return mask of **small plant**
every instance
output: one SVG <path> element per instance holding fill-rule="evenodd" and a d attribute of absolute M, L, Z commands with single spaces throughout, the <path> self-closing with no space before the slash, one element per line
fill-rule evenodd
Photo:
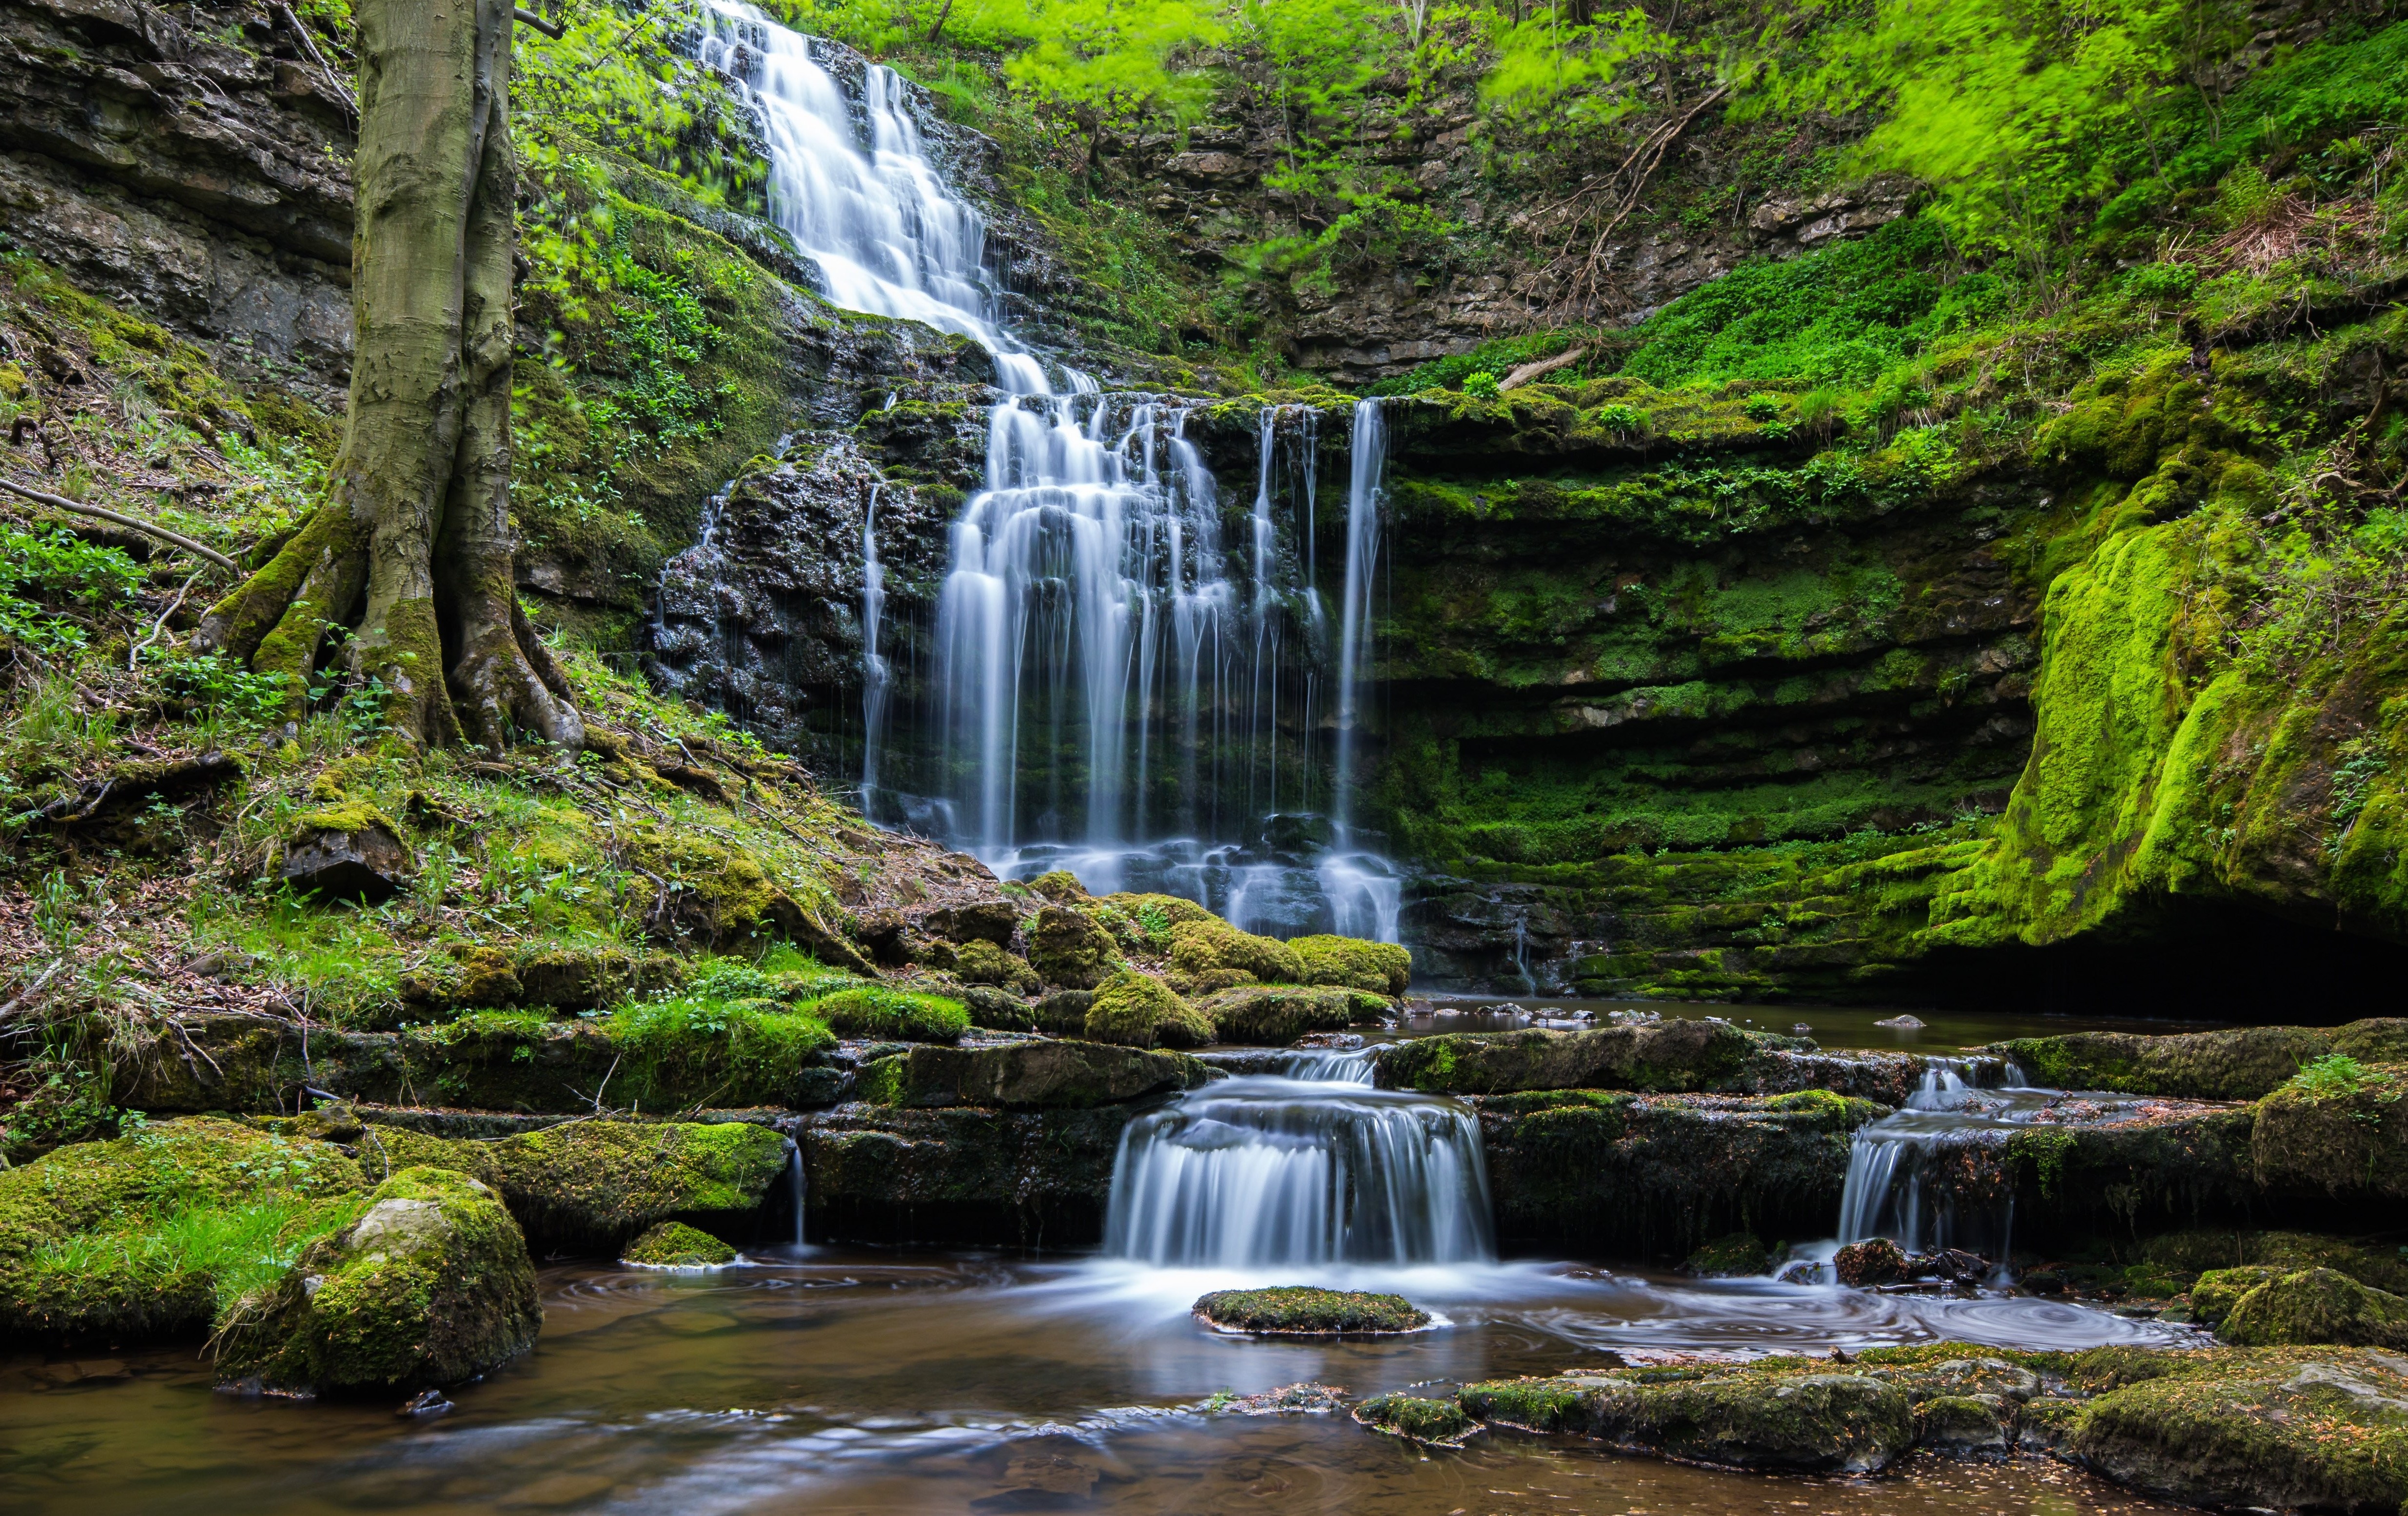
<path fill-rule="evenodd" d="M 2305 1063 L 2286 1086 L 2316 1100 L 2352 1096 L 2368 1085 L 2388 1085 L 2392 1076 L 2382 1070 L 2371 1069 L 2348 1054 L 2333 1053 Z"/>
<path fill-rule="evenodd" d="M 1498 397 L 1500 392 L 1498 379 L 1494 374 L 1484 371 L 1478 371 L 1466 376 L 1463 380 L 1462 391 L 1466 395 L 1476 398 L 1490 399 Z"/>
<path fill-rule="evenodd" d="M 1745 414 L 1751 419 L 1759 422 L 1771 422 L 1782 416 L 1784 408 L 1779 396 L 1768 393 L 1757 393 L 1747 397 L 1742 406 Z"/>

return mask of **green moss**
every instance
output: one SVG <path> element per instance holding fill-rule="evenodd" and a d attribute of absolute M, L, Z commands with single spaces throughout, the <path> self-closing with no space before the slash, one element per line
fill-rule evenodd
<path fill-rule="evenodd" d="M 623 1263 L 655 1267 L 681 1268 L 713 1267 L 734 1262 L 738 1254 L 723 1240 L 681 1223 L 669 1222 L 653 1225 L 626 1246 L 622 1254 Z"/>
<path fill-rule="evenodd" d="M 1541 1378 L 1524 1378 L 1512 1380 L 1493 1380 L 1466 1385 L 1459 1394 L 1458 1402 L 1469 1414 L 1482 1421 L 1538 1433 L 1555 1433 L 1573 1430 L 1581 1409 L 1579 1389 L 1566 1380 Z"/>
<path fill-rule="evenodd" d="M 2259 1183 L 2298 1192 L 2319 1191 L 2331 1195 L 2357 1194 L 2391 1202 L 2408 1197 L 2408 1063 L 2361 1065 L 2343 1054 L 2309 1065 L 2258 1103 L 2250 1152 Z"/>
<path fill-rule="evenodd" d="M 1455 1400 L 1432 1400 L 1394 1393 L 1371 1397 L 1355 1408 L 1353 1414 L 1357 1423 L 1418 1443 L 1439 1446 L 1455 1446 L 1476 1426 Z"/>
<path fill-rule="evenodd" d="M 1404 995 L 1410 984 L 1412 959 L 1410 951 L 1398 945 L 1326 935 L 1297 937 L 1287 944 L 1297 957 L 1302 983 L 1340 986 L 1390 996 Z"/>
<path fill-rule="evenodd" d="M 1032 993 L 1039 987 L 1039 976 L 1027 963 L 992 941 L 980 937 L 955 947 L 954 973 L 967 983 L 996 985 L 1022 994 Z"/>
<path fill-rule="evenodd" d="M 1413 1331 L 1427 1324 L 1431 1318 L 1401 1296 L 1297 1286 L 1215 1292 L 1200 1297 L 1193 1307 L 1195 1313 L 1224 1329 L 1283 1335 L 1382 1334 Z"/>
<path fill-rule="evenodd" d="M 394 1394 L 475 1379 L 532 1346 L 542 1321 L 533 1267 L 517 1224 L 491 1188 L 463 1175 L 433 1167 L 408 1167 L 380 1183 L 354 1224 L 315 1245 L 267 1294 L 236 1312 L 220 1335 L 220 1374 L 230 1380 L 255 1380 L 276 1388 L 328 1393 Z"/>
<path fill-rule="evenodd" d="M 1029 964 L 1045 983 L 1078 990 L 1093 990 L 1116 965 L 1119 955 L 1112 938 L 1087 912 L 1050 904 L 1039 909 L 1030 939 Z M 1036 886 L 1041 891 L 1048 876 L 1039 879 Z"/>
<path fill-rule="evenodd" d="M 826 1023 L 814 1014 L 794 1010 L 776 1000 L 721 1000 L 691 996 L 631 1004 L 615 1013 L 609 1023 L 609 1037 L 625 1060 L 616 1085 L 634 1097 L 729 1106 L 788 1103 L 806 1071 L 815 1068 L 837 1039 Z"/>
<path fill-rule="evenodd" d="M 2138 1254 L 2144 1262 L 2182 1276 L 2250 1266 L 2268 1266 L 2289 1271 L 2314 1267 L 2332 1268 L 2392 1294 L 2408 1294 L 2408 1262 L 2392 1246 L 2363 1244 L 2344 1238 L 2293 1232 L 2265 1231 L 2192 1231 L 2161 1235 L 2142 1244 Z"/>
<path fill-rule="evenodd" d="M 838 1037 L 947 1043 L 957 1040 L 969 1025 L 969 1013 L 960 1001 L 933 994 L 896 991 L 877 985 L 838 991 L 811 1002 L 808 1008 Z"/>
<path fill-rule="evenodd" d="M 1309 1032 L 1340 1030 L 1359 1021 L 1376 1020 L 1386 1002 L 1377 996 L 1343 989 L 1240 985 L 1210 994 L 1196 1003 L 1195 1009 L 1213 1026 L 1215 1041 L 1285 1046 Z"/>
<path fill-rule="evenodd" d="M 1300 982 L 1304 969 L 1296 951 L 1283 942 L 1243 932 L 1216 918 L 1177 923 L 1170 931 L 1170 969 L 1172 979 L 1184 994 L 1207 992 L 1247 982 Z"/>
<path fill-rule="evenodd" d="M 1204 1046 L 1213 1040 L 1213 1025 L 1160 979 L 1132 970 L 1121 970 L 1104 980 L 1095 993 L 1085 1016 L 1084 1032 L 1090 1039 L 1137 1048 Z"/>
<path fill-rule="evenodd" d="M 662 1222 L 675 1219 L 701 1224 L 745 1225 L 790 1162 L 791 1143 L 773 1129 L 746 1123 L 582 1122 L 486 1144 L 506 1197 L 531 1235 L 561 1248 L 613 1252 L 629 1238 Z"/>
<path fill-rule="evenodd" d="M 2243 1295 L 2285 1273 L 2282 1268 L 2264 1266 L 2247 1266 L 2205 1271 L 2198 1277 L 2186 1292 L 2192 1319 L 2202 1325 L 2214 1326 L 2225 1321 Z"/>
<path fill-rule="evenodd" d="M 2372 1289 L 2333 1269 L 2315 1268 L 2263 1277 L 2233 1298 L 2217 1332 L 2226 1340 L 2245 1346 L 2330 1343 L 2400 1350 L 2408 1349 L 2408 1298 Z"/>
<path fill-rule="evenodd" d="M 1691 1253 L 1682 1266 L 1683 1272 L 1701 1277 L 1751 1277 L 1769 1272 L 1770 1256 L 1763 1242 L 1751 1233 L 1730 1234 L 1708 1242 Z"/>
<path fill-rule="evenodd" d="M 1912 1448 L 1917 1433 L 1908 1395 L 1899 1386 L 1869 1374 L 1785 1368 L 1621 1370 L 1595 1377 L 1469 1385 L 1459 1394 L 1472 1415 L 1538 1430 L 1584 1432 L 1627 1449 L 1643 1449 L 1670 1457 L 1749 1468 L 1878 1470 Z"/>

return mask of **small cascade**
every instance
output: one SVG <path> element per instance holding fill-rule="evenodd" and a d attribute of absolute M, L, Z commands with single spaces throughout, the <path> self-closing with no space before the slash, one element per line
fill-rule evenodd
<path fill-rule="evenodd" d="M 1354 417 L 1338 674 L 1338 733 L 1334 784 L 1336 819 L 1342 842 L 1350 823 L 1355 734 L 1359 722 L 1358 692 L 1369 646 L 1372 591 L 1377 560 L 1379 525 L 1386 457 L 1384 423 L 1379 399 L 1358 401 Z"/>
<path fill-rule="evenodd" d="M 1372 1090 L 1368 1054 L 1359 1051 L 1291 1054 L 1290 1073 L 1224 1079 L 1125 1127 L 1110 1195 L 1105 1253 L 1158 1267 L 1272 1268 L 1349 1265 L 1396 1267 L 1490 1262 L 1494 1257 L 1487 1180 L 1477 1122 L 1469 1108 L 1443 1097 Z"/>
<path fill-rule="evenodd" d="M 865 815 L 871 812 L 879 781 L 879 762 L 891 685 L 891 669 L 881 650 L 881 636 L 886 595 L 884 571 L 879 553 L 876 533 L 876 509 L 882 486 L 872 485 L 866 503 L 863 539 L 864 571 L 863 596 L 864 656 L 864 751 L 861 803 Z"/>
<path fill-rule="evenodd" d="M 1930 1058 L 1905 1108 L 1856 1132 L 1843 1189 L 1838 1235 L 1841 1244 L 1886 1236 L 1910 1253 L 1955 1247 L 2002 1258 L 2012 1224 L 2012 1193 L 2004 1186 L 2002 1167 L 1978 1150 L 2002 1148 L 2009 1133 L 2044 1112 L 2056 1092 L 2029 1088 L 2017 1065 L 2000 1061 Z"/>

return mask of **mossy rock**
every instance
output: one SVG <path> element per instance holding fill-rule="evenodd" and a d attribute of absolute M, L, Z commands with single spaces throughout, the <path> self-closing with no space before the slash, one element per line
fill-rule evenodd
<path fill-rule="evenodd" d="M 2235 1028 L 2191 1034 L 2155 1036 L 2117 1033 L 2083 1033 L 2008 1040 L 1979 1050 L 2013 1060 L 2041 1085 L 2195 1099 L 2249 1100 L 2262 1097 L 2288 1080 L 2302 1065 L 2334 1051 L 2335 1038 L 2355 1033 L 2364 1039 L 2364 1023 L 2339 1029 L 2276 1026 Z"/>
<path fill-rule="evenodd" d="M 2222 1323 L 2243 1295 L 2287 1272 L 2284 1268 L 2259 1265 L 2205 1271 L 2197 1278 L 2186 1292 L 2190 1315 L 2195 1323 L 2213 1327 Z"/>
<path fill-rule="evenodd" d="M 2220 1337 L 2236 1345 L 2260 1347 L 2325 1344 L 2408 1350 L 2408 1298 L 2371 1288 L 2333 1269 L 2315 1268 L 2265 1278 L 2237 1295 L 2217 1331 Z"/>
<path fill-rule="evenodd" d="M 1439 1094 L 1483 1094 L 1526 1091 L 1590 1089 L 1667 1091 L 1712 1090 L 1733 1083 L 1765 1047 L 1764 1038 L 1721 1022 L 1672 1020 L 1651 1025 L 1616 1026 L 1583 1032 L 1534 1030 L 1494 1034 L 1446 1034 L 1412 1039 L 1384 1049 L 1377 1064 L 1377 1082 L 1383 1087 Z"/>
<path fill-rule="evenodd" d="M 1074 874 L 1068 870 L 1055 869 L 1039 875 L 1028 881 L 1028 888 L 1039 896 L 1060 905 L 1068 905 L 1089 900 L 1089 894 Z"/>
<path fill-rule="evenodd" d="M 1247 982 L 1301 982 L 1304 968 L 1296 951 L 1285 943 L 1243 932 L 1215 917 L 1175 924 L 1170 931 L 1170 979 L 1185 994 L 1204 993 Z"/>
<path fill-rule="evenodd" d="M 2100 1393 L 2076 1414 L 2062 1447 L 2069 1457 L 2113 1480 L 2165 1498 L 2209 1509 L 2393 1512 L 2408 1500 L 2408 1369 L 2395 1354 L 2363 1349 L 2323 1347 L 2159 1352 L 2136 1348 L 2083 1353 L 2080 1366 L 2113 1357 L 2118 1366 L 2114 1375 L 2083 1374 Z"/>
<path fill-rule="evenodd" d="M 880 986 L 864 986 L 839 991 L 818 999 L 808 1008 L 838 1037 L 948 1044 L 958 1040 L 969 1024 L 969 1012 L 962 1001 L 933 994 L 894 990 Z"/>
<path fill-rule="evenodd" d="M 2258 1183 L 2271 1189 L 2395 1203 L 2408 1198 L 2408 1063 L 2358 1065 L 2356 1078 L 2316 1080 L 2300 1074 L 2259 1101 L 2251 1137 L 2251 1156 Z"/>
<path fill-rule="evenodd" d="M 1083 1033 L 1091 1040 L 1135 1048 L 1190 1048 L 1207 1045 L 1213 1039 L 1213 1024 L 1160 980 L 1133 970 L 1122 970 L 1108 978 L 1096 991 L 1084 1021 Z"/>
<path fill-rule="evenodd" d="M 661 952 L 638 952 L 613 946 L 550 947 L 523 953 L 510 965 L 523 989 L 517 1003 L 570 1011 L 599 1009 L 626 998 L 661 994 L 676 987 L 685 978 L 684 965 L 676 957 Z"/>
<path fill-rule="evenodd" d="M 1370 1335 L 1412 1332 L 1427 1325 L 1432 1318 L 1399 1295 L 1340 1291 L 1301 1286 L 1213 1292 L 1198 1298 L 1192 1309 L 1196 1314 L 1213 1325 L 1227 1330 L 1277 1335 Z"/>
<path fill-rule="evenodd" d="M 956 948 L 953 972 L 966 982 L 994 985 L 1021 994 L 1032 993 L 1040 987 L 1039 976 L 1029 964 L 986 938 L 973 937 Z"/>
<path fill-rule="evenodd" d="M 705 1268 L 721 1266 L 734 1262 L 738 1256 L 736 1250 L 713 1236 L 681 1223 L 672 1222 L 654 1224 L 624 1248 L 620 1260 L 626 1265 L 662 1268 Z"/>
<path fill-rule="evenodd" d="M 1908 1257 L 1895 1241 L 1885 1237 L 1874 1237 L 1842 1247 L 1833 1257 L 1834 1273 L 1841 1283 L 1850 1287 L 1860 1288 L 1894 1282 L 1906 1277 Z"/>
<path fill-rule="evenodd" d="M 1089 1108 L 1201 1086 L 1211 1075 L 1206 1065 L 1182 1054 L 1110 1046 L 1091 1041 L 1039 1041 L 977 1049 L 922 1047 L 871 1062 L 855 1075 L 855 1098 L 877 1105 L 923 1108 L 967 1106 L 1009 1109 Z"/>
<path fill-rule="evenodd" d="M 1085 1036 L 1086 1017 L 1095 998 L 1093 991 L 1063 990 L 1046 994 L 1036 1002 L 1029 1013 L 1036 1030 L 1052 1036 L 1078 1037 Z"/>
<path fill-rule="evenodd" d="M 534 1269 L 518 1225 L 492 1188 L 465 1175 L 431 1167 L 409 1167 L 379 1184 L 359 1222 L 311 1248 L 262 1303 L 239 1311 L 220 1336 L 219 1373 L 229 1381 L 255 1380 L 271 1388 L 327 1394 L 398 1394 L 466 1381 L 488 1372 L 533 1345 L 542 1322 Z"/>
<path fill-rule="evenodd" d="M 2197 1231 L 2166 1234 L 2147 1240 L 2138 1250 L 2141 1260 L 2176 1276 L 2196 1276 L 2211 1271 L 2266 1265 L 2285 1273 L 2311 1267 L 2332 1267 L 2373 1287 L 2398 1294 L 2408 1294 L 2408 1260 L 2388 1244 L 2374 1247 L 2344 1238 L 2300 1232 L 2238 1230 Z"/>
<path fill-rule="evenodd" d="M 1762 1241 L 1751 1233 L 1732 1233 L 1706 1243 L 1691 1252 L 1681 1267 L 1684 1273 L 1705 1278 L 1755 1277 L 1770 1272 L 1770 1253 Z"/>
<path fill-rule="evenodd" d="M 1362 1020 L 1374 1020 L 1386 1002 L 1359 991 L 1340 988 L 1246 984 L 1216 992 L 1196 1002 L 1196 1009 L 1211 1023 L 1218 1042 L 1284 1046 L 1312 1032 L 1340 1030 Z"/>
<path fill-rule="evenodd" d="M 1420 1444 L 1441 1447 L 1458 1447 L 1479 1427 L 1455 1400 L 1432 1400 L 1401 1394 L 1386 1394 L 1364 1401 L 1351 1411 L 1354 1422 L 1368 1428 Z"/>
<path fill-rule="evenodd" d="M 1030 942 L 1029 964 L 1045 983 L 1075 990 L 1093 990 L 1111 972 L 1119 956 L 1111 937 L 1085 912 L 1050 904 L 1039 910 Z"/>
<path fill-rule="evenodd" d="M 1320 934 L 1293 939 L 1287 944 L 1298 960 L 1303 983 L 1341 986 L 1393 997 L 1404 995 L 1410 984 L 1412 955 L 1402 945 Z"/>
<path fill-rule="evenodd" d="M 1960 1455 L 2003 1457 L 2012 1451 L 2011 1429 L 2015 1417 L 2014 1408 L 1997 1395 L 1942 1395 L 1924 1400 L 1914 1407 L 1916 1440 L 1924 1448 Z"/>
<path fill-rule="evenodd" d="M 1649 1451 L 1667 1457 L 1733 1467 L 1803 1472 L 1877 1472 L 1912 1449 L 1917 1433 L 1909 1395 L 1899 1385 L 1870 1374 L 1788 1370 L 1737 1369 L 1725 1372 L 1623 1370 L 1602 1375 L 1466 1385 L 1458 1399 L 1470 1415 L 1539 1432 L 1587 1434 L 1627 1451 Z"/>

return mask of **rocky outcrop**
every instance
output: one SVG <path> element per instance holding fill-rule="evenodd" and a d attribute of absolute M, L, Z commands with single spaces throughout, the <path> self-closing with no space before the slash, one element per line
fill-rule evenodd
<path fill-rule="evenodd" d="M 965 1107 L 915 1108 L 851 1104 L 802 1118 L 796 1130 L 804 1156 L 810 1235 L 835 1240 L 1072 1246 L 1099 1239 L 1122 1128 L 1141 1105 L 1107 1105 L 1086 1108 L 1011 1111 Z"/>
<path fill-rule="evenodd" d="M 859 1097 L 880 1105 L 922 1108 L 973 1106 L 1006 1109 L 1087 1108 L 1198 1087 L 1212 1076 L 1207 1065 L 1183 1054 L 1084 1041 L 1033 1041 L 971 1050 L 922 1046 L 867 1065 L 855 1079 Z"/>
<path fill-rule="evenodd" d="M 2053 1088 L 2100 1090 L 2195 1099 L 2257 1099 L 2273 1092 L 2314 1060 L 2337 1052 L 2368 1062 L 2408 1058 L 2408 1019 L 2379 1018 L 2357 1021 L 2341 1027 L 2261 1026 L 2166 1036 L 2116 1033 L 2085 1033 L 2013 1039 L 1991 1045 L 1983 1051 L 2014 1060 L 2033 1080 Z"/>
<path fill-rule="evenodd" d="M 218 2 L 169 8 L 130 0 L 11 0 L 0 6 L 0 214 L 17 247 L 63 269 L 82 288 L 142 313 L 209 350 L 239 379 L 289 385 L 322 406 L 338 406 L 348 376 L 351 339 L 351 122 L 349 106 L 287 32 L 251 7 Z"/>

